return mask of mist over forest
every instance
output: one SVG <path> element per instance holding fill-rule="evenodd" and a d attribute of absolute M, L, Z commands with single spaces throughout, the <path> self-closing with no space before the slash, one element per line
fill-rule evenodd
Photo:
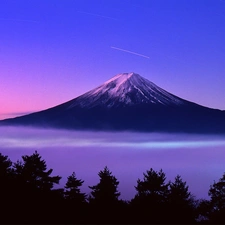
<path fill-rule="evenodd" d="M 128 200 L 132 198 L 135 193 L 134 186 L 138 177 L 142 176 L 143 172 L 151 167 L 157 170 L 163 168 L 167 175 L 167 180 L 173 180 L 178 173 L 188 182 L 190 190 L 199 198 L 208 198 L 208 189 L 214 180 L 219 179 L 224 170 L 224 154 L 225 142 L 223 136 L 210 135 L 162 134 L 152 133 L 112 132 L 84 132 L 63 130 L 45 129 L 40 129 L 24 127 L 0 127 L 0 152 L 8 156 L 14 161 L 20 159 L 22 155 L 29 155 L 37 150 L 54 170 L 53 173 L 62 176 L 61 180 L 58 187 L 63 187 L 66 181 L 66 177 L 70 175 L 70 172 L 75 170 L 78 176 L 82 177 L 85 181 L 81 189 L 86 192 L 90 192 L 88 186 L 94 184 L 98 178 L 97 174 L 106 164 L 113 171 L 120 181 L 119 189 L 121 192 L 121 198 Z"/>

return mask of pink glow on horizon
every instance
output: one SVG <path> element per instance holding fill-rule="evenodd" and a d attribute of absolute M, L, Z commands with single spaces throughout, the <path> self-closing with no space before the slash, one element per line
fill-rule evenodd
<path fill-rule="evenodd" d="M 70 100 L 100 85 L 117 74 L 132 71 L 139 74 L 167 91 L 177 96 L 204 106 L 225 110 L 224 93 L 225 78 L 224 73 L 224 59 L 225 21 L 223 16 L 225 8 L 225 3 L 218 1 L 198 1 L 191 4 L 187 1 L 137 1 L 131 5 L 129 1 L 113 0 L 100 2 L 94 0 L 80 1 L 69 1 L 63 4 L 61 0 L 55 0 L 53 4 L 38 0 L 35 4 L 28 1 L 9 1 L 0 2 L 0 11 L 1 15 L 0 22 L 1 35 L 0 68 L 0 118 L 4 118 L 4 114 L 11 114 L 30 111 L 40 111 L 60 104 Z M 109 46 L 118 46 L 123 50 L 148 56 L 150 61 L 138 55 L 116 50 Z"/>

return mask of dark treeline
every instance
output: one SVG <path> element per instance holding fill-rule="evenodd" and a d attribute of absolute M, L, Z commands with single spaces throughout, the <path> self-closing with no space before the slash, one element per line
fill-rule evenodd
<path fill-rule="evenodd" d="M 53 170 L 48 168 L 45 161 L 36 151 L 31 155 L 22 156 L 21 160 L 14 163 L 7 156 L 0 154 L 0 192 L 1 212 L 0 223 L 31 224 L 38 223 L 85 224 L 95 224 L 99 223 L 106 224 L 145 224 L 169 224 L 196 224 L 194 223 L 206 224 L 225 223 L 225 173 L 219 181 L 210 186 L 209 193 L 210 200 L 196 199 L 191 193 L 186 182 L 182 180 L 181 176 L 177 175 L 173 181 L 166 182 L 166 175 L 162 170 L 156 171 L 151 168 L 144 173 L 142 179 L 138 179 L 135 187 L 136 191 L 136 195 L 129 201 L 120 200 L 120 193 L 118 189 L 119 182 L 109 169 L 106 167 L 98 173 L 99 181 L 96 185 L 90 186 L 90 194 L 82 193 L 80 189 L 84 181 L 76 177 L 75 171 L 68 177 L 64 188 L 58 189 L 54 189 L 54 184 L 59 184 L 61 177 L 51 175 Z"/>

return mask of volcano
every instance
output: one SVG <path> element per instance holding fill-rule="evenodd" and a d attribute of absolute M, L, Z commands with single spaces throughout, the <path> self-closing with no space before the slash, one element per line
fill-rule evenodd
<path fill-rule="evenodd" d="M 195 133 L 225 133 L 225 111 L 205 107 L 178 97 L 168 92 L 136 73 L 122 73 L 113 77 L 101 85 L 78 97 L 57 106 L 41 111 L 23 116 L 0 121 L 0 125 L 13 125 L 32 126 L 46 128 L 56 128 L 82 130 L 117 131 L 157 132 Z"/>

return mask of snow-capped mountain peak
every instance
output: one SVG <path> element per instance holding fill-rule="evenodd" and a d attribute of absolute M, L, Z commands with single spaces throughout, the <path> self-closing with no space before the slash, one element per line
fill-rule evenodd
<path fill-rule="evenodd" d="M 139 75 L 132 72 L 130 73 L 124 73 L 118 74 L 105 82 L 104 84 L 107 84 L 111 82 L 116 81 L 117 84 L 120 85 L 128 80 L 130 77 L 135 76 L 139 76 Z"/>
<path fill-rule="evenodd" d="M 180 105 L 185 104 L 185 100 L 177 97 L 167 92 L 148 80 L 142 77 L 138 74 L 132 72 L 130 73 L 120 73 L 108 80 L 98 87 L 80 96 L 73 101 L 68 108 L 72 108 L 76 106 L 79 106 L 83 108 L 90 108 L 98 106 L 109 108 L 116 107 L 122 105 L 124 106 L 141 104 L 145 104 L 176 105 Z"/>
<path fill-rule="evenodd" d="M 225 116 L 224 111 L 216 110 L 201 106 L 195 103 L 180 98 L 164 90 L 148 80 L 135 73 L 122 73 L 116 75 L 99 86 L 80 96 L 62 104 L 42 111 L 11 119 L 0 121 L 0 126 L 10 125 L 35 126 L 39 127 L 71 129 L 85 130 L 118 131 L 165 132 L 200 133 L 204 134 L 213 133 L 217 133 L 225 134 Z"/>

